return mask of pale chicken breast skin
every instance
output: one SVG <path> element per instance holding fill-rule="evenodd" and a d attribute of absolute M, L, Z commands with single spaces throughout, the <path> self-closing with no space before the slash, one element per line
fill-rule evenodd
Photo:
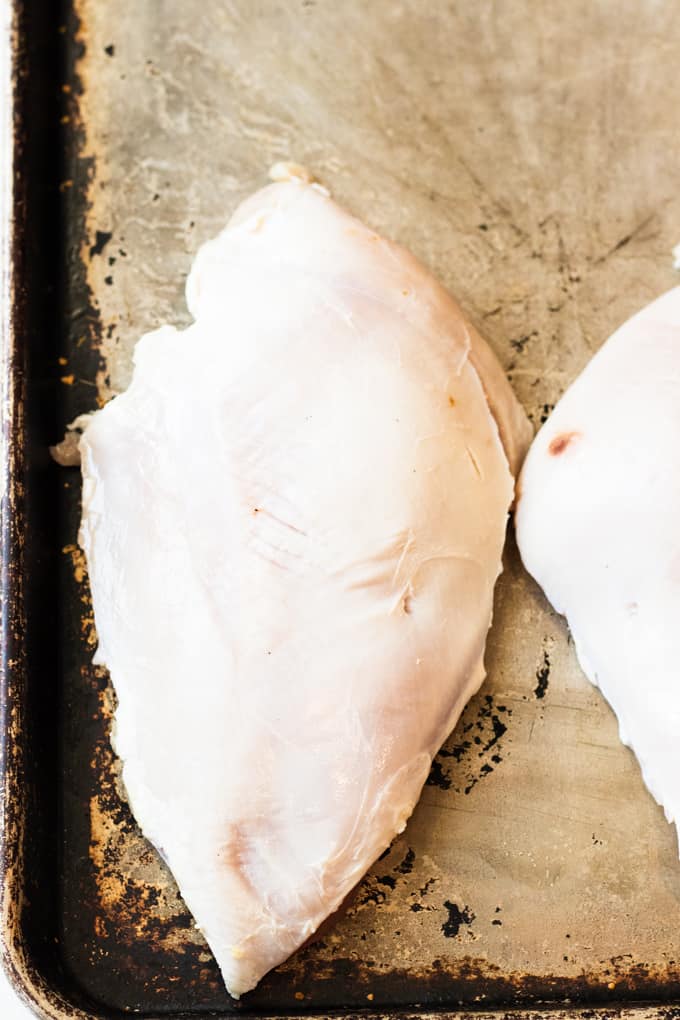
<path fill-rule="evenodd" d="M 622 741 L 634 748 L 647 785 L 671 822 L 680 820 L 680 538 L 680 286 L 661 297 L 623 325 L 599 351 L 563 397 L 531 446 L 521 477 L 516 523 L 518 543 L 525 566 L 541 585 L 553 606 L 567 617 L 583 671 L 600 688 L 618 716 Z"/>
<path fill-rule="evenodd" d="M 167 326 L 139 340 L 130 389 L 96 414 L 80 442 L 84 482 L 81 539 L 89 565 L 101 662 L 108 666 L 118 697 L 114 739 L 132 809 L 145 835 L 161 850 L 235 997 L 247 991 L 312 935 L 408 821 L 437 750 L 484 676 L 483 653 L 514 484 L 508 461 L 520 462 L 530 429 L 495 359 L 447 294 L 407 252 L 377 236 L 308 183 L 291 181 L 270 186 L 244 203 L 221 235 L 201 248 L 188 281 L 186 298 L 196 322 L 181 333 Z"/>

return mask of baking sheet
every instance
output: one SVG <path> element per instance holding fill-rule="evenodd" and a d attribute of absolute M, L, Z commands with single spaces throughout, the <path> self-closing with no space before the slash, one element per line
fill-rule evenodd
<path fill-rule="evenodd" d="M 118 0 L 76 0 L 77 21 L 64 21 L 62 36 L 75 64 L 64 79 L 63 114 L 79 145 L 61 181 L 72 264 L 59 366 L 62 424 L 128 385 L 134 340 L 161 322 L 187 323 L 183 284 L 196 247 L 219 230 L 239 200 L 266 181 L 267 167 L 283 158 L 305 163 L 357 216 L 409 247 L 450 287 L 495 350 L 536 425 L 614 327 L 651 298 L 676 283 L 670 252 L 680 237 L 680 106 L 677 88 L 680 8 L 670 0 L 535 3 L 324 0 Z M 642 784 L 633 756 L 619 742 L 613 714 L 580 674 L 566 628 L 521 568 L 511 537 L 487 652 L 488 678 L 438 759 L 408 829 L 365 879 L 348 914 L 245 997 L 241 1010 L 400 1009 L 433 1006 L 680 1000 L 680 872 L 676 836 Z M 84 993 L 111 1010 L 233 1011 L 214 963 L 161 861 L 140 836 L 123 801 L 108 735 L 113 700 L 105 673 L 91 666 L 94 634 L 84 563 L 75 543 L 80 490 L 75 472 L 63 481 L 62 590 L 65 607 L 63 659 L 61 952 L 66 970 Z"/>

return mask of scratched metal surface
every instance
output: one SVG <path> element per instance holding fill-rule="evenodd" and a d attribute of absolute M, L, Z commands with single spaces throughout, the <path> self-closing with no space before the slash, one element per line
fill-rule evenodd
<path fill-rule="evenodd" d="M 537 425 L 613 327 L 675 281 L 669 251 L 680 238 L 680 108 L 677 77 L 680 9 L 672 0 L 577 0 L 567 8 L 554 4 L 341 0 L 144 0 L 78 0 L 79 30 L 65 27 L 82 89 L 66 84 L 66 113 L 82 132 L 82 148 L 62 186 L 71 210 L 70 245 L 84 263 L 90 296 L 75 282 L 70 295 L 72 328 L 62 356 L 64 420 L 127 386 L 134 340 L 161 322 L 187 323 L 182 287 L 196 247 L 217 232 L 239 200 L 265 182 L 268 165 L 290 157 L 311 167 L 339 200 L 377 229 L 409 246 L 451 288 L 495 349 L 529 414 Z M 643 786 L 634 759 L 619 743 L 614 716 L 579 671 L 566 629 L 522 570 L 511 539 L 487 653 L 488 679 L 439 757 L 408 829 L 365 879 L 348 913 L 247 997 L 244 1005 L 269 1010 L 491 1003 L 505 1006 L 549 1000 L 613 1002 L 680 999 L 680 866 L 675 835 Z M 63 587 L 73 612 L 66 625 L 62 946 L 66 968 L 89 995 L 111 1007 L 169 1011 L 235 1008 L 222 989 L 214 963 L 162 863 L 137 831 L 122 797 L 107 734 L 113 700 L 105 674 L 89 665 L 95 640 L 83 561 L 75 545 L 79 493 L 74 475 L 65 486 Z"/>

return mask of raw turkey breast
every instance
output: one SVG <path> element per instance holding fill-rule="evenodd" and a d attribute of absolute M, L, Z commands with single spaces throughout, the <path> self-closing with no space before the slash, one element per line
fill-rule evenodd
<path fill-rule="evenodd" d="M 493 356 L 452 300 L 415 259 L 338 208 L 320 188 L 297 180 L 269 186 L 243 203 L 221 235 L 201 248 L 187 282 L 187 301 L 195 323 L 182 332 L 166 325 L 137 343 L 132 385 L 93 417 L 81 442 L 84 483 L 81 543 L 87 554 L 99 640 L 98 661 L 108 666 L 118 697 L 114 739 L 132 809 L 144 833 L 162 853 L 221 968 L 229 993 L 238 997 L 301 945 L 338 905 L 410 818 L 433 758 L 484 675 L 483 654 L 513 488 L 512 470 L 527 446 L 529 426 Z"/>
<path fill-rule="evenodd" d="M 568 618 L 582 668 L 592 682 L 598 685 L 618 716 L 622 740 L 633 748 L 640 762 L 645 782 L 672 822 L 680 820 L 680 511 L 680 286 L 633 317 L 610 338 L 563 397 L 531 446 L 521 477 L 516 533 L 523 561 L 556 609 Z"/>

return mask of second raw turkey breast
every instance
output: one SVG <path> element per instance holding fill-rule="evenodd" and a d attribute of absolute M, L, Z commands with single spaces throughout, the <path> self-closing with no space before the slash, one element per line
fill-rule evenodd
<path fill-rule="evenodd" d="M 600 688 L 618 716 L 622 741 L 632 747 L 639 759 L 646 784 L 671 821 L 680 822 L 680 694 L 680 286 L 659 298 L 616 331 L 566 392 L 533 443 L 521 476 L 516 535 L 523 560 L 554 606 L 567 616 L 583 671 Z"/>

